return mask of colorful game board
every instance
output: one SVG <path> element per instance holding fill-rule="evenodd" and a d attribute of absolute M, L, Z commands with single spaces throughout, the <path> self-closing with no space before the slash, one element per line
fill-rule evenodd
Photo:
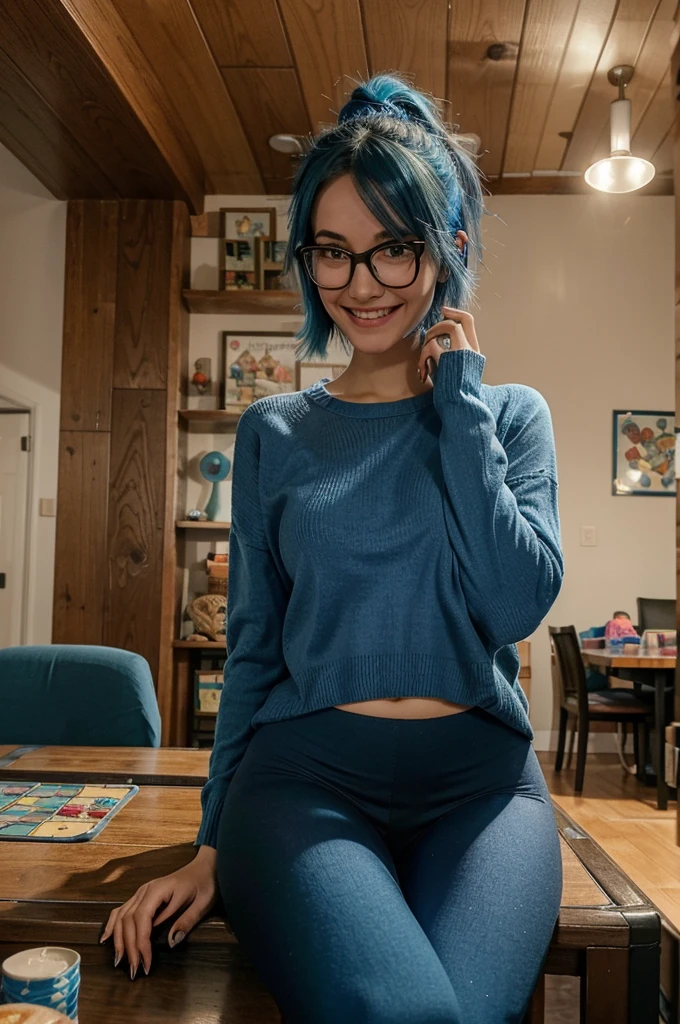
<path fill-rule="evenodd" d="M 138 792 L 138 786 L 65 784 L 50 784 L 30 782 L 4 782 L 0 780 L 0 839 L 74 842 L 90 840 L 99 834 L 121 807 Z"/>

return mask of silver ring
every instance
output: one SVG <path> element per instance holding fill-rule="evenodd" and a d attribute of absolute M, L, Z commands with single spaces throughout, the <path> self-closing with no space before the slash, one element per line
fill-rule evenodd
<path fill-rule="evenodd" d="M 451 348 L 451 339 L 449 335 L 444 335 L 442 336 L 438 336 L 438 342 L 443 349 L 447 350 Z"/>

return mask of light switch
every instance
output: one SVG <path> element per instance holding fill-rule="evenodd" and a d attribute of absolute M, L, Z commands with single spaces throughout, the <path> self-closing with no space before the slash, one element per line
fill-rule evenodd
<path fill-rule="evenodd" d="M 581 546 L 597 546 L 597 529 L 593 526 L 581 526 Z"/>
<path fill-rule="evenodd" d="M 39 516 L 52 517 L 56 516 L 56 498 L 39 498 Z"/>

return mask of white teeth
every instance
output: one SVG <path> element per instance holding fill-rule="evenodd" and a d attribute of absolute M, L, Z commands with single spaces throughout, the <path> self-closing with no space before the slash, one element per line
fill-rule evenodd
<path fill-rule="evenodd" d="M 351 310 L 354 316 L 364 319 L 376 319 L 390 314 L 394 309 L 388 309 L 383 311 L 370 312 L 355 310 Z"/>

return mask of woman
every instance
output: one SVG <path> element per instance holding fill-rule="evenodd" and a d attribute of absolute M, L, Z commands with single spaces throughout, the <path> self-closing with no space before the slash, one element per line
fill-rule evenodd
<path fill-rule="evenodd" d="M 520 1021 L 541 973 L 559 910 L 562 882 L 559 844 L 550 798 L 533 746 L 515 643 L 536 630 L 560 591 L 562 575 L 554 441 L 548 404 L 527 385 L 482 385 L 484 362 L 467 305 L 474 280 L 467 266 L 468 240 L 479 250 L 483 198 L 476 164 L 444 126 L 433 102 L 394 75 L 380 75 L 357 87 L 334 127 L 322 133 L 296 174 L 289 216 L 289 262 L 295 259 L 304 303 L 303 358 L 324 356 L 329 335 L 338 337 L 352 357 L 348 369 L 333 381 L 325 377 L 304 391 L 261 398 L 239 417 L 234 459 L 225 679 L 195 861 L 176 873 L 147 884 L 110 916 L 103 939 L 113 934 L 117 964 L 126 951 L 132 974 L 151 963 L 150 929 L 178 913 L 169 941 L 176 945 L 221 896 L 229 923 L 289 1023 L 481 1024 Z"/>

